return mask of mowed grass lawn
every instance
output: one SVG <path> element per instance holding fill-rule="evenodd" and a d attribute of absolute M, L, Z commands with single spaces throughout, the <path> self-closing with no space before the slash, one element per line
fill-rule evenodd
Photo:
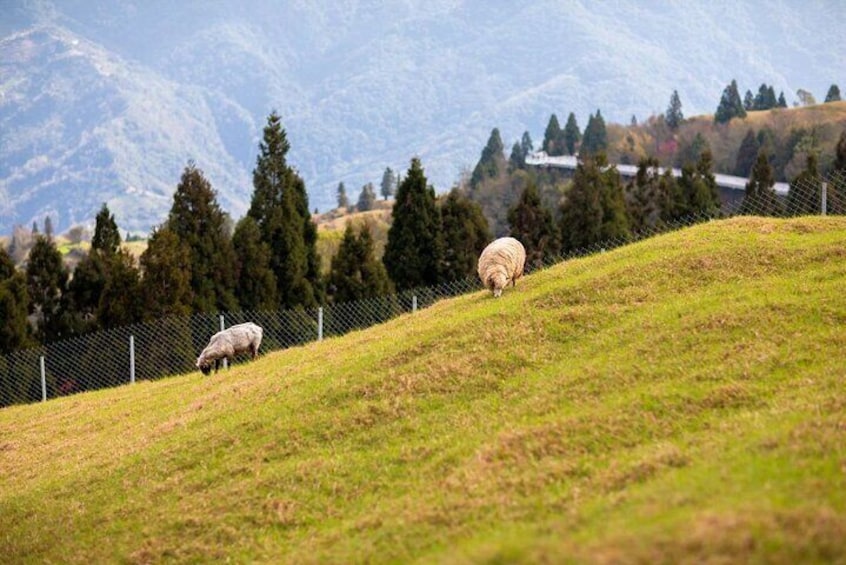
<path fill-rule="evenodd" d="M 485 291 L 459 297 L 364 331 L 260 357 L 206 378 L 199 373 L 0 410 L 0 561 L 11 563 L 363 563 L 673 563 L 730 562 L 821 563 L 846 562 L 846 218 L 736 218 L 708 223 L 537 272 L 495 300 Z"/>

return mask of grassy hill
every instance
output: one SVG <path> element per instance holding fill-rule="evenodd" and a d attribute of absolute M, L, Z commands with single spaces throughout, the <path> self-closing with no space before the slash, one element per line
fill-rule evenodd
<path fill-rule="evenodd" d="M 534 273 L 496 300 L 484 291 L 442 302 L 379 327 L 261 357 L 213 376 L 191 375 L 0 410 L 0 557 L 11 563 L 172 562 L 526 562 L 829 562 L 846 560 L 846 398 L 843 357 L 846 338 L 846 218 L 759 219 L 737 218 L 701 225 Z"/>

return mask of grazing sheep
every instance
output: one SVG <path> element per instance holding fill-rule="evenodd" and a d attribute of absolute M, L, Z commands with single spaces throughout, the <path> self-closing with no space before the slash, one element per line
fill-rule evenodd
<path fill-rule="evenodd" d="M 226 359 L 228 363 L 238 354 L 249 352 L 254 360 L 257 357 L 263 334 L 262 327 L 248 321 L 247 323 L 237 324 L 215 334 L 211 337 L 208 344 L 197 359 L 196 366 L 206 375 L 210 374 L 212 366 L 217 373 L 221 359 Z"/>
<path fill-rule="evenodd" d="M 485 287 L 490 289 L 495 297 L 499 297 L 506 285 L 510 282 L 512 286 L 516 285 L 516 280 L 522 276 L 526 259 L 525 247 L 517 239 L 510 237 L 502 237 L 491 242 L 482 252 L 478 261 L 478 274 Z"/>

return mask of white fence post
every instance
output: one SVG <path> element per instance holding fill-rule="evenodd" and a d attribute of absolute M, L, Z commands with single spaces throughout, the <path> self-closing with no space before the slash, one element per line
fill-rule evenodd
<path fill-rule="evenodd" d="M 323 341 L 323 308 L 319 306 L 318 311 L 318 341 Z"/>
<path fill-rule="evenodd" d="M 130 334 L 129 338 L 130 360 L 130 383 L 135 384 L 135 355 L 134 336 Z"/>
<path fill-rule="evenodd" d="M 823 181 L 821 184 L 821 215 L 826 217 L 827 211 L 827 182 Z"/>
<path fill-rule="evenodd" d="M 413 313 L 417 311 L 417 299 L 416 295 L 413 295 L 412 300 L 412 311 Z"/>
<path fill-rule="evenodd" d="M 219 317 L 220 325 L 220 331 L 222 331 L 225 329 L 225 325 L 224 316 L 222 313 Z M 223 368 L 226 369 L 228 368 L 228 362 L 227 358 L 223 358 Z"/>
<path fill-rule="evenodd" d="M 42 402 L 45 402 L 47 398 L 46 381 L 45 358 L 42 354 L 40 357 L 40 371 L 42 391 Z"/>

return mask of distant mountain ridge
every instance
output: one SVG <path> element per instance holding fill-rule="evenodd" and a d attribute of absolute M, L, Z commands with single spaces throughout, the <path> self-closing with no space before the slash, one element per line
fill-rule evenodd
<path fill-rule="evenodd" d="M 404 173 L 412 156 L 420 156 L 429 180 L 440 191 L 448 189 L 476 161 L 492 128 L 499 127 L 508 148 L 527 129 L 539 146 L 549 115 L 575 113 L 581 128 L 598 108 L 608 120 L 623 123 L 664 111 L 673 89 L 680 93 L 685 116 L 713 112 L 723 89 L 734 77 L 743 92 L 766 82 L 793 101 L 798 87 L 811 91 L 820 101 L 846 64 L 840 26 L 846 19 L 846 4 L 831 1 L 690 4 L 628 1 L 605 4 L 545 1 L 505 4 L 454 0 L 367 2 L 251 2 L 148 2 L 71 0 L 60 2 L 12 1 L 0 29 L 0 234 L 51 215 L 55 229 L 63 230 L 76 223 L 91 223 L 101 203 L 107 202 L 122 229 L 144 233 L 165 219 L 178 178 L 188 160 L 194 160 L 216 188 L 221 206 L 237 220 L 246 210 L 252 190 L 251 175 L 265 118 L 274 109 L 281 114 L 291 145 L 289 161 L 305 179 L 313 209 L 333 208 L 339 181 L 354 196 L 365 182 L 378 182 L 386 166 Z"/>

